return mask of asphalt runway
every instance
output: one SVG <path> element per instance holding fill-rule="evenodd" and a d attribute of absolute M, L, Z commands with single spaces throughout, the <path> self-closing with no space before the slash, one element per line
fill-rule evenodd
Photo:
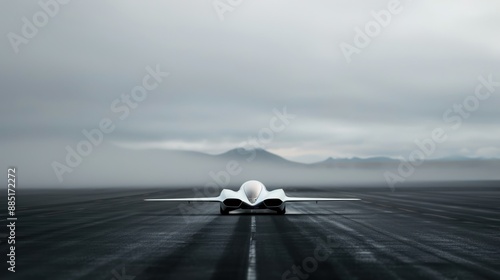
<path fill-rule="evenodd" d="M 3 266 L 0 279 L 93 279 L 119 280 L 162 279 L 461 279 L 500 279 L 500 185 L 495 183 L 484 186 L 472 183 L 461 187 L 421 187 L 401 188 L 393 192 L 386 188 L 345 188 L 305 189 L 295 188 L 286 192 L 290 196 L 360 197 L 363 201 L 328 202 L 318 203 L 301 202 L 287 205 L 287 214 L 283 216 L 264 211 L 238 212 L 225 216 L 220 216 L 217 202 L 192 209 L 193 203 L 142 202 L 144 198 L 159 198 L 193 196 L 193 190 L 140 190 L 134 189 L 52 190 L 19 190 L 17 197 L 18 208 L 16 260 L 16 274 L 7 272 L 6 257 L 7 251 L 5 226 L 2 226 L 0 246 Z M 6 224 L 6 213 L 2 212 L 1 220 Z M 187 209 L 191 210 L 189 215 L 183 214 Z"/>

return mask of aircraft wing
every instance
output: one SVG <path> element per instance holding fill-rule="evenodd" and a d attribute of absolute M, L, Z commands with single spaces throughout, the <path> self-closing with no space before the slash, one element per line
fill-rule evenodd
<path fill-rule="evenodd" d="M 362 199 L 354 198 L 321 198 L 301 197 L 290 197 L 286 196 L 284 202 L 299 202 L 314 201 L 318 202 L 319 201 L 358 201 Z"/>
<path fill-rule="evenodd" d="M 170 198 L 150 199 L 144 199 L 144 201 L 158 201 L 183 202 L 222 202 L 222 199 L 219 197 L 202 197 L 198 198 Z"/>

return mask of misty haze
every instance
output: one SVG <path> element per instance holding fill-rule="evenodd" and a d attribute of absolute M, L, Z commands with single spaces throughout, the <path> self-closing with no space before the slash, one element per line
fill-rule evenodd
<path fill-rule="evenodd" d="M 121 0 L 104 1 L 39 0 L 33 1 L 2 1 L 0 32 L 0 185 L 4 186 L 0 216 L 0 279 L 87 279 L 91 280 L 176 279 L 287 279 L 500 279 L 500 29 L 500 1 L 488 0 L 369 0 L 151 0 L 143 1 Z"/>

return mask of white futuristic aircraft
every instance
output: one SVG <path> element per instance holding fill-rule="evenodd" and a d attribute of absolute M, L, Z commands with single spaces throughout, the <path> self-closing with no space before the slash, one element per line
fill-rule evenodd
<path fill-rule="evenodd" d="M 356 198 L 320 198 L 298 197 L 288 197 L 285 193 L 283 189 L 268 191 L 264 185 L 258 181 L 252 180 L 244 183 L 237 192 L 224 188 L 218 197 L 188 198 L 151 199 L 145 199 L 145 201 L 154 201 L 201 202 L 220 202 L 220 213 L 224 215 L 228 214 L 230 211 L 238 209 L 268 209 L 276 211 L 279 214 L 285 214 L 286 210 L 286 202 L 292 202 L 315 201 L 321 201 L 348 201 L 361 200 Z"/>

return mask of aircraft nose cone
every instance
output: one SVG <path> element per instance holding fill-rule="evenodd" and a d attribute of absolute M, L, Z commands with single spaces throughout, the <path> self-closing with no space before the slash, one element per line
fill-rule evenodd
<path fill-rule="evenodd" d="M 242 185 L 242 189 L 243 189 L 247 198 L 250 203 L 254 204 L 257 200 L 262 191 L 263 187 L 262 183 L 261 183 L 257 181 L 248 181 Z"/>

